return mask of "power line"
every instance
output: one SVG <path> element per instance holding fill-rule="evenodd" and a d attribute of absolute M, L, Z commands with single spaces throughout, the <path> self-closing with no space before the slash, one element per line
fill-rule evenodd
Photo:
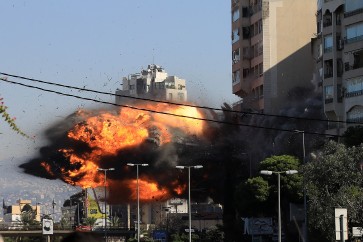
<path fill-rule="evenodd" d="M 192 117 L 190 116 L 170 113 L 143 108 L 131 106 L 130 105 L 118 104 L 99 100 L 75 95 L 47 89 L 39 87 L 13 81 L 8 80 L 4 78 L 0 78 L 0 80 L 5 82 L 22 86 L 43 91 L 65 96 L 72 97 L 79 99 L 110 105 L 121 107 L 129 108 L 137 110 L 144 111 L 161 114 L 184 118 L 186 118 L 203 121 L 216 123 L 221 124 L 225 124 L 237 126 L 241 126 L 254 128 L 265 129 L 269 130 L 282 131 L 296 133 L 296 130 L 268 127 L 260 126 L 248 124 L 235 123 L 218 120 L 211 119 L 205 118 Z M 339 135 L 328 135 L 324 133 L 315 132 L 309 131 L 304 131 L 305 134 L 309 134 L 316 135 L 334 137 L 344 137 Z"/>
<path fill-rule="evenodd" d="M 322 122 L 338 123 L 349 124 L 363 125 L 363 123 L 346 121 L 333 120 L 314 118 L 298 117 L 283 115 L 270 114 L 254 112 L 242 111 L 228 110 L 219 108 L 215 108 L 190 104 L 184 104 L 178 103 L 162 100 L 158 100 L 146 98 L 137 97 L 117 94 L 94 90 L 85 88 L 80 88 L 75 86 L 65 85 L 57 83 L 40 80 L 17 75 L 0 72 L 1 75 L 27 80 L 35 82 L 62 87 L 82 91 L 91 92 L 99 94 L 115 96 L 120 97 L 133 99 L 154 102 L 159 103 L 163 103 L 180 106 L 195 107 L 193 108 L 204 109 L 214 111 L 222 111 L 241 114 L 257 115 L 261 116 L 274 117 L 290 119 L 315 121 Z"/>

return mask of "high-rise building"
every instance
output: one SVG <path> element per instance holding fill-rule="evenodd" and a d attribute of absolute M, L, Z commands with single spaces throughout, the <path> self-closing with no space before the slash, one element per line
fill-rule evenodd
<path fill-rule="evenodd" d="M 363 122 L 363 0 L 318 0 L 317 19 L 317 41 L 318 46 L 316 55 L 318 72 L 323 89 L 324 111 L 327 118 L 332 121 L 340 121 Z M 342 123 L 329 122 L 327 134 L 342 134 L 350 124 L 346 125 Z"/>
<path fill-rule="evenodd" d="M 316 0 L 231 0 L 232 62 L 232 89 L 234 94 L 240 97 L 241 101 L 234 105 L 235 110 L 250 109 L 267 113 L 276 113 L 285 105 L 292 89 L 296 87 L 305 87 L 310 86 L 313 73 L 313 65 L 311 49 L 311 40 L 316 32 L 316 14 L 317 5 Z"/>
<path fill-rule="evenodd" d="M 123 77 L 122 90 L 116 90 L 116 99 L 116 103 L 120 103 L 123 98 L 122 96 L 130 96 L 142 98 L 147 98 L 161 100 L 166 100 L 174 102 L 183 102 L 187 101 L 186 81 L 182 79 L 175 76 L 169 76 L 162 67 L 154 64 L 150 64 L 146 70 L 141 70 L 141 72 L 129 75 L 128 77 Z"/>

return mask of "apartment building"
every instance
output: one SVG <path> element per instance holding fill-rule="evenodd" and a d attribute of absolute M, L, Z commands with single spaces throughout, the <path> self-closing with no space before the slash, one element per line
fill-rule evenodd
<path fill-rule="evenodd" d="M 334 121 L 363 122 L 363 1 L 359 0 L 318 0 L 317 19 L 317 40 L 319 47 L 316 56 L 320 79 L 323 86 L 324 110 L 327 119 Z M 330 122 L 327 129 L 327 134 L 342 134 L 350 124 L 346 125 L 341 123 L 334 122 Z"/>
<path fill-rule="evenodd" d="M 305 87 L 310 86 L 313 73 L 313 66 L 311 47 L 311 40 L 316 32 L 316 15 L 317 5 L 316 0 L 301 0 L 297 1 L 285 0 L 231 0 L 232 62 L 232 87 L 233 93 L 241 98 L 240 102 L 234 104 L 234 109 L 239 110 L 248 109 L 268 113 L 276 113 L 285 105 L 291 89 L 297 87 Z"/>
<path fill-rule="evenodd" d="M 160 100 L 166 100 L 174 102 L 183 102 L 187 101 L 186 81 L 176 76 L 168 76 L 167 72 L 160 66 L 154 64 L 150 64 L 147 69 L 143 69 L 140 73 L 131 74 L 127 77 L 123 78 L 122 86 L 122 90 L 116 90 L 116 96 L 116 104 L 120 103 L 126 99 L 121 96 L 131 96 L 135 97 L 155 99 Z"/>
<path fill-rule="evenodd" d="M 41 206 L 38 202 L 36 205 L 32 205 L 32 201 L 31 200 L 27 200 L 19 199 L 16 204 L 6 206 L 3 201 L 3 215 L 4 221 L 7 225 L 12 226 L 21 226 L 22 224 L 22 214 L 26 212 L 31 212 L 33 215 L 34 220 L 40 222 L 41 220 Z"/>

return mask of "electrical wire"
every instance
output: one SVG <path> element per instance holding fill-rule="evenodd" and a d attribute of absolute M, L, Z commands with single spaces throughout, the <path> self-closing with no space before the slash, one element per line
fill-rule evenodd
<path fill-rule="evenodd" d="M 203 121 L 216 123 L 220 124 L 224 124 L 238 126 L 242 126 L 246 127 L 263 129 L 288 132 L 297 133 L 297 131 L 295 130 L 278 128 L 253 125 L 249 124 L 235 123 L 224 121 L 212 119 L 195 117 L 184 115 L 170 113 L 143 108 L 131 106 L 130 105 L 118 104 L 90 98 L 74 95 L 52 90 L 26 84 L 8 80 L 5 78 L 0 78 L 1 81 L 22 86 L 43 91 L 65 96 L 69 97 L 73 97 L 79 99 L 110 105 L 138 110 L 167 115 L 184 118 L 186 118 Z M 305 134 L 309 134 L 316 135 L 332 137 L 344 137 L 339 135 L 333 135 L 322 133 L 310 131 L 304 131 Z"/>
<path fill-rule="evenodd" d="M 100 91 L 67 85 L 35 79 L 22 76 L 0 72 L 1 75 L 27 80 L 35 82 L 67 88 L 72 89 L 100 94 L 126 98 L 146 101 L 159 103 L 163 103 L 180 106 L 195 107 L 193 108 L 204 109 L 214 111 L 220 111 L 241 114 L 245 115 L 245 114 L 262 116 L 273 117 L 283 118 L 290 119 L 302 120 L 306 121 L 307 120 L 311 121 L 324 122 L 337 123 L 348 124 L 363 125 L 363 123 L 346 121 L 330 120 L 326 119 L 312 118 L 302 117 L 298 117 L 283 115 L 270 114 L 255 112 L 228 110 L 220 108 L 215 108 L 190 104 L 184 104 L 167 101 L 144 98 L 117 94 Z"/>

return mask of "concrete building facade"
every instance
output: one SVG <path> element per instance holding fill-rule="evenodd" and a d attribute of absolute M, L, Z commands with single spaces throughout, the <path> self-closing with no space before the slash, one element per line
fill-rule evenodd
<path fill-rule="evenodd" d="M 4 222 L 9 226 L 21 226 L 22 224 L 22 213 L 27 212 L 31 209 L 32 214 L 33 212 L 34 220 L 40 223 L 41 219 L 41 206 L 40 204 L 32 205 L 32 201 L 30 200 L 25 200 L 19 199 L 16 204 L 11 205 L 7 206 L 3 203 L 3 210 Z"/>
<path fill-rule="evenodd" d="M 317 65 L 321 82 L 323 87 L 324 111 L 327 119 L 333 121 L 363 122 L 363 1 L 351 0 L 319 0 L 317 12 L 317 41 L 319 44 L 318 52 L 316 53 Z M 327 134 L 342 134 L 350 124 L 330 122 L 327 128 Z"/>
<path fill-rule="evenodd" d="M 124 77 L 122 81 L 122 90 L 116 90 L 116 99 L 116 103 L 120 103 L 125 99 L 121 96 L 131 96 L 135 97 L 155 99 L 160 100 L 165 100 L 169 101 L 182 103 L 187 101 L 187 96 L 186 81 L 176 76 L 168 76 L 168 75 L 163 67 L 153 64 L 152 64 L 147 66 L 149 67 L 143 70 L 139 73 L 134 74 L 130 74 L 128 77 Z"/>
<path fill-rule="evenodd" d="M 316 0 L 293 1 L 289 0 L 231 0 L 232 62 L 232 87 L 233 93 L 241 98 L 240 102 L 234 104 L 235 110 L 250 109 L 267 113 L 276 113 L 285 103 L 291 89 L 297 86 L 303 87 L 310 86 L 313 69 L 313 65 L 310 42 L 316 32 Z"/>

